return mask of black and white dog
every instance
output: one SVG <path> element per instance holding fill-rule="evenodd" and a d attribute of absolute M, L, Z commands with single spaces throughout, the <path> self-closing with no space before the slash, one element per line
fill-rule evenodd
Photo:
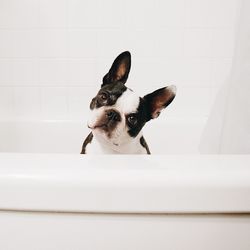
<path fill-rule="evenodd" d="M 81 154 L 87 154 L 150 154 L 150 151 L 142 134 L 142 129 L 146 122 L 159 116 L 160 112 L 170 104 L 175 97 L 176 91 L 176 87 L 174 86 L 163 87 L 147 95 L 142 98 L 137 95 L 130 89 L 125 86 L 130 71 L 131 63 L 131 54 L 127 51 L 122 53 L 116 58 L 107 74 L 103 77 L 103 81 L 101 88 L 97 94 L 92 100 L 90 104 L 90 109 L 92 114 L 90 119 L 88 122 L 88 126 L 92 131 L 87 137 L 83 144 Z"/>

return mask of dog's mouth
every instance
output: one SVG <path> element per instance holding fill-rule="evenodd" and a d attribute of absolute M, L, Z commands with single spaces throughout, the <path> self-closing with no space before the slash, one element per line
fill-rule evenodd
<path fill-rule="evenodd" d="M 88 125 L 88 128 L 92 129 L 92 130 L 100 128 L 107 128 L 108 127 L 107 124 L 99 124 L 92 126 Z"/>

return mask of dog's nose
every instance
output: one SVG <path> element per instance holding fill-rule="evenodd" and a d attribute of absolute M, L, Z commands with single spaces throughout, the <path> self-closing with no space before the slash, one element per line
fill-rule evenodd
<path fill-rule="evenodd" d="M 120 116 L 118 112 L 114 110 L 109 110 L 106 114 L 107 117 L 109 121 L 113 120 L 114 121 L 120 121 L 121 120 Z"/>

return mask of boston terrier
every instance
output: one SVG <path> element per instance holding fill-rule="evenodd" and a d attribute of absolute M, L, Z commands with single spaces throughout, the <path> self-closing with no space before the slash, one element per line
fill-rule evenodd
<path fill-rule="evenodd" d="M 91 100 L 90 107 L 91 117 L 88 122 L 88 127 L 92 130 L 83 143 L 81 154 L 150 154 L 149 148 L 143 136 L 142 131 L 143 126 L 150 120 L 158 117 L 161 111 L 171 103 L 175 97 L 176 91 L 176 87 L 173 85 L 161 88 L 140 98 L 133 90 L 125 86 L 130 71 L 131 63 L 131 52 L 125 51 L 118 56 L 114 61 L 108 73 L 103 78 L 103 82 L 100 89 L 95 97 Z"/>

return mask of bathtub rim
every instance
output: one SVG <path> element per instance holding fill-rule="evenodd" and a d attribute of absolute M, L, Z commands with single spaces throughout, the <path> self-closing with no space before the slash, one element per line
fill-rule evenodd
<path fill-rule="evenodd" d="M 137 213 L 162 214 L 203 213 L 207 214 L 234 213 L 250 213 L 250 159 L 250 155 L 175 155 L 125 156 L 120 155 L 112 156 L 94 156 L 73 154 L 69 155 L 61 154 L 26 154 L 0 153 L 0 210 L 17 211 L 31 211 L 85 213 Z M 138 165 L 143 162 L 143 166 Z"/>

